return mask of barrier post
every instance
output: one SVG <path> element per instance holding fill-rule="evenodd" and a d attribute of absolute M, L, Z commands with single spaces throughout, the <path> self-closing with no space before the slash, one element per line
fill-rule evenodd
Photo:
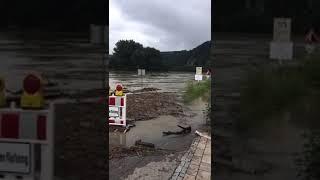
<path fill-rule="evenodd" d="M 54 113 L 54 105 L 55 104 L 51 103 L 49 105 L 49 112 L 47 122 L 47 140 L 48 144 L 46 145 L 42 145 L 41 148 L 41 170 L 40 179 L 43 180 L 53 180 L 54 174 L 54 118 L 55 120 Z"/>
<path fill-rule="evenodd" d="M 111 125 L 115 125 L 126 126 L 126 94 L 122 96 L 109 96 L 109 115 L 108 124 Z"/>

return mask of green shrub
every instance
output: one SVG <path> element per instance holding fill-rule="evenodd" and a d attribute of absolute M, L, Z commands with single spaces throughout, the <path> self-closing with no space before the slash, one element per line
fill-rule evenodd
<path fill-rule="evenodd" d="M 266 67 L 257 71 L 252 71 L 248 73 L 248 77 L 244 84 L 245 84 L 241 91 L 241 118 L 238 124 L 238 128 L 242 129 L 255 128 L 259 126 L 262 127 L 267 119 L 270 120 L 271 117 L 278 115 L 282 112 L 286 111 L 289 107 L 293 105 L 306 95 L 308 91 L 303 74 L 300 67 L 295 67 L 285 66 L 283 67 Z"/>
<path fill-rule="evenodd" d="M 209 99 L 211 94 L 210 95 L 211 89 L 211 80 L 203 80 L 205 81 L 196 82 L 192 81 L 187 83 L 186 91 L 185 92 L 183 98 L 186 103 L 189 103 L 196 99 L 200 98 Z"/>

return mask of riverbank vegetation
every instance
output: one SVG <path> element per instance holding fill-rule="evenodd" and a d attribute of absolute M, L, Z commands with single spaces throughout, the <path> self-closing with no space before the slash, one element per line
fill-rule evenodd
<path fill-rule="evenodd" d="M 243 130 L 254 129 L 264 126 L 265 123 L 271 123 L 270 118 L 280 115 L 286 112 L 290 112 L 299 124 L 311 127 L 318 126 L 320 125 L 315 117 L 319 116 L 320 94 L 320 56 L 315 55 L 299 61 L 297 64 L 285 65 L 271 65 L 267 67 L 259 68 L 248 73 L 248 77 L 244 82 L 241 94 L 241 119 L 237 127 Z M 298 120 L 303 117 L 307 117 L 307 120 L 303 122 Z"/>
<path fill-rule="evenodd" d="M 209 79 L 201 81 L 198 82 L 194 81 L 192 81 L 188 82 L 186 88 L 183 98 L 186 103 L 189 103 L 199 98 L 201 98 L 205 99 L 205 101 L 209 102 L 211 94 L 210 95 L 211 89 L 211 80 Z"/>
<path fill-rule="evenodd" d="M 202 98 L 207 104 L 207 106 L 205 110 L 204 111 L 206 119 L 207 125 L 210 125 L 211 123 L 212 118 L 211 105 L 211 79 L 207 79 L 199 82 L 195 82 L 193 81 L 188 83 L 186 87 L 186 90 L 183 96 L 185 103 L 190 103 L 195 100 L 199 98 Z"/>
<path fill-rule="evenodd" d="M 317 54 L 306 58 L 294 64 L 279 65 L 275 65 L 256 69 L 248 74 L 248 78 L 244 82 L 241 94 L 241 117 L 236 126 L 239 132 L 254 133 L 259 132 L 262 128 L 275 127 L 277 122 L 289 120 L 295 124 L 295 126 L 300 128 L 309 133 L 303 137 L 306 141 L 303 147 L 303 151 L 298 156 L 296 163 L 298 170 L 298 175 L 305 179 L 319 179 L 320 168 L 318 165 L 320 161 L 320 155 L 319 151 L 320 143 L 320 134 L 317 130 L 320 126 L 319 118 L 320 112 L 320 56 Z"/>

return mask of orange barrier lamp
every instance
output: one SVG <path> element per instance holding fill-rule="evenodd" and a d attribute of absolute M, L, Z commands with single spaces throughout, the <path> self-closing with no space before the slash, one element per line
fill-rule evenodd
<path fill-rule="evenodd" d="M 36 108 L 36 109 L 45 107 L 44 106 L 44 99 L 42 90 L 43 88 L 43 83 L 42 79 L 38 76 L 34 74 L 28 74 L 23 81 L 23 92 L 20 103 L 22 108 Z"/>
<path fill-rule="evenodd" d="M 119 83 L 116 87 L 115 96 L 124 96 L 123 89 L 122 85 L 120 84 Z"/>

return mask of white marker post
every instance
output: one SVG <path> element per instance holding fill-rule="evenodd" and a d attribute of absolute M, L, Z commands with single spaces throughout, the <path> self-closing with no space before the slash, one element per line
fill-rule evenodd
<path fill-rule="evenodd" d="M 196 67 L 196 69 L 195 80 L 198 81 L 198 84 L 200 80 L 201 82 L 203 79 L 202 71 L 202 67 Z"/>
<path fill-rule="evenodd" d="M 284 60 L 291 60 L 293 57 L 293 44 L 291 41 L 291 19 L 289 18 L 275 18 L 274 21 L 274 26 L 273 39 L 271 43 L 270 44 L 270 58 L 279 60 L 280 65 L 281 64 L 283 59 Z"/>

